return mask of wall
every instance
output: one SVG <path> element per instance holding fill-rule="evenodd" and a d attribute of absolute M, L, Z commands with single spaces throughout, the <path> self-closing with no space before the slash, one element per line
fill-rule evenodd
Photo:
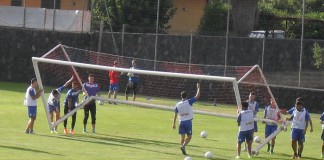
<path fill-rule="evenodd" d="M 82 34 L 78 33 L 54 32 L 0 27 L 0 80 L 5 81 L 28 82 L 31 78 L 35 76 L 31 61 L 31 57 L 36 56 L 38 57 L 43 55 L 58 44 L 62 44 L 78 48 L 97 51 L 98 42 L 98 33 L 91 35 L 87 33 Z M 298 78 L 298 72 L 299 60 L 300 40 L 280 40 L 270 39 L 266 41 L 266 45 L 263 70 L 269 83 L 280 85 L 285 85 L 285 83 L 295 83 Z M 224 65 L 225 38 L 221 37 L 193 36 L 192 57 L 192 63 L 210 65 Z M 250 65 L 261 64 L 262 39 L 236 38 L 229 38 L 228 65 Z M 122 38 L 122 34 L 114 34 L 119 55 L 121 55 L 138 58 L 154 59 L 154 53 L 155 35 L 147 34 L 124 34 L 124 40 L 123 53 L 121 44 Z M 158 38 L 158 47 L 157 60 L 162 61 L 173 61 L 185 63 L 189 63 L 190 41 L 190 36 L 160 35 Z M 275 87 L 271 87 L 273 93 L 279 100 L 279 104 L 288 108 L 292 105 L 296 97 L 303 96 L 306 104 L 311 112 L 319 112 L 323 110 L 323 92 L 289 88 Z M 313 68 L 312 48 L 313 42 L 319 42 L 321 46 L 324 46 L 323 41 L 305 40 L 305 48 L 303 58 L 303 79 L 302 84 L 317 84 L 320 89 L 324 89 L 324 75 L 321 70 L 317 70 Z M 116 53 L 110 33 L 103 34 L 102 52 L 107 53 Z M 316 73 L 316 77 L 308 78 L 313 72 Z M 274 80 L 270 79 L 275 77 L 279 77 Z"/>
<path fill-rule="evenodd" d="M 60 9 L 67 10 L 83 10 L 83 1 L 84 1 L 84 8 L 85 10 L 89 10 L 90 8 L 90 4 L 89 0 L 67 0 L 62 0 L 61 3 Z M 41 0 L 26 0 L 26 7 L 31 7 L 40 8 L 41 6 Z M 0 0 L 0 5 L 11 6 L 11 0 Z M 22 6 L 24 6 L 24 1 L 22 1 Z"/>
<path fill-rule="evenodd" d="M 0 5 L 9 6 L 11 5 L 11 0 L 1 0 L 0 3 Z"/>

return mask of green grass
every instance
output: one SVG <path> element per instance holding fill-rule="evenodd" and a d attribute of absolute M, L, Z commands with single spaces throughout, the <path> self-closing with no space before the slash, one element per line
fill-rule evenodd
<path fill-rule="evenodd" d="M 172 129 L 173 115 L 173 111 L 165 111 L 153 109 L 148 109 L 126 105 L 111 105 L 97 106 L 97 134 L 81 134 L 82 128 L 83 110 L 78 111 L 75 131 L 76 135 L 66 135 L 62 134 L 63 128 L 61 123 L 59 127 L 60 134 L 51 134 L 48 127 L 42 102 L 39 98 L 38 103 L 38 115 L 35 124 L 35 130 L 37 134 L 31 135 L 23 133 L 28 120 L 27 113 L 27 108 L 22 105 L 23 100 L 27 84 L 4 82 L 0 82 L 0 91 L 1 95 L 0 104 L 0 120 L 1 124 L 0 129 L 0 159 L 90 159 L 94 159 L 125 160 L 123 159 L 146 160 L 156 159 L 165 160 L 180 160 L 184 158 L 179 148 L 179 143 L 180 137 L 177 133 L 177 131 Z M 193 121 L 193 138 L 186 150 L 194 160 L 205 159 L 203 156 L 206 151 L 210 151 L 214 153 L 214 159 L 232 159 L 236 156 L 237 128 L 236 120 L 196 114 Z M 315 132 L 311 133 L 307 133 L 307 137 L 303 156 L 307 159 L 319 159 L 321 151 L 321 142 L 320 135 L 322 131 L 318 122 L 320 114 L 312 114 Z M 277 142 L 275 148 L 275 154 L 271 155 L 265 152 L 265 148 L 261 149 L 260 155 L 254 158 L 258 160 L 271 159 L 290 159 L 292 151 L 290 144 L 290 132 L 282 132 L 277 138 Z M 197 109 L 235 114 L 235 107 L 223 106 L 210 106 L 206 103 L 201 102 L 194 105 Z M 154 98 L 148 102 L 144 97 L 139 97 L 138 101 L 156 103 L 170 106 L 174 105 L 177 99 L 164 99 Z M 202 139 L 199 135 L 202 130 L 208 131 L 209 135 L 207 139 Z M 264 136 L 264 126 L 259 122 L 259 132 L 255 135 Z M 242 152 L 242 157 L 247 158 L 246 152 Z M 47 87 L 48 92 L 52 87 Z M 124 98 L 121 94 L 119 98 Z M 262 116 L 262 111 L 258 116 Z M 69 119 L 69 126 L 71 119 Z M 253 148 L 257 146 L 254 144 Z"/>

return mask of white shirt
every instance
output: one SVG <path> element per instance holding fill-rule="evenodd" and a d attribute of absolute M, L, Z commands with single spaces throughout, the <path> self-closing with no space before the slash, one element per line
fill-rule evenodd
<path fill-rule="evenodd" d="M 181 101 L 177 103 L 175 107 L 177 110 L 177 112 L 179 116 L 179 121 L 184 121 L 193 119 L 193 109 L 188 100 L 183 100 L 185 101 Z"/>
<path fill-rule="evenodd" d="M 248 110 L 252 110 L 254 115 L 255 112 L 254 118 L 255 117 L 256 118 L 257 117 L 256 113 L 258 110 L 257 105 L 258 105 L 256 101 L 255 101 L 250 102 L 249 100 L 248 104 L 249 102 Z"/>
<path fill-rule="evenodd" d="M 33 89 L 32 86 L 29 86 L 27 89 L 25 96 L 24 103 L 25 106 L 37 106 L 37 102 L 36 99 L 34 100 L 31 95 L 32 94 L 33 96 L 36 95 L 36 91 L 34 87 Z"/>
<path fill-rule="evenodd" d="M 293 113 L 292 127 L 290 128 L 301 129 L 305 129 L 306 125 L 306 120 L 305 118 L 307 113 L 305 109 L 304 109 L 301 111 L 300 112 L 296 109 Z"/>
<path fill-rule="evenodd" d="M 267 106 L 265 110 L 265 117 L 266 119 L 275 120 L 275 121 L 279 120 L 279 112 L 277 108 L 271 108 L 271 106 Z M 265 124 L 270 125 L 275 125 L 272 123 L 268 122 Z"/>
<path fill-rule="evenodd" d="M 240 123 L 239 130 L 240 131 L 246 131 L 254 129 L 254 120 L 253 111 L 251 110 L 242 110 L 240 114 L 239 113 L 238 121 L 236 122 Z"/>

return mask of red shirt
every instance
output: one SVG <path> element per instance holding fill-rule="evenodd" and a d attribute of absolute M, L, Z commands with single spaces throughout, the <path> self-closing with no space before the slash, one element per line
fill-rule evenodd
<path fill-rule="evenodd" d="M 110 84 L 117 84 L 119 80 L 119 73 L 116 71 L 109 71 L 109 74 Z"/>

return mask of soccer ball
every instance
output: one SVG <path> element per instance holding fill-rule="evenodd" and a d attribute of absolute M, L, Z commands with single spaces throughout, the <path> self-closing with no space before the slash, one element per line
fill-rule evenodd
<path fill-rule="evenodd" d="M 203 138 L 207 138 L 208 134 L 207 131 L 202 131 L 200 134 L 201 137 Z"/>
<path fill-rule="evenodd" d="M 257 143 L 261 143 L 261 138 L 259 136 L 255 136 L 254 138 L 254 142 Z"/>
<path fill-rule="evenodd" d="M 188 156 L 183 159 L 185 160 L 192 160 L 192 158 Z"/>
<path fill-rule="evenodd" d="M 100 105 L 103 105 L 104 103 L 104 101 L 98 101 L 99 106 Z"/>
<path fill-rule="evenodd" d="M 213 153 L 209 151 L 208 150 L 205 154 L 205 157 L 208 159 L 212 159 L 213 157 Z"/>
<path fill-rule="evenodd" d="M 132 73 L 128 73 L 127 76 L 130 77 L 134 77 L 134 74 Z"/>

